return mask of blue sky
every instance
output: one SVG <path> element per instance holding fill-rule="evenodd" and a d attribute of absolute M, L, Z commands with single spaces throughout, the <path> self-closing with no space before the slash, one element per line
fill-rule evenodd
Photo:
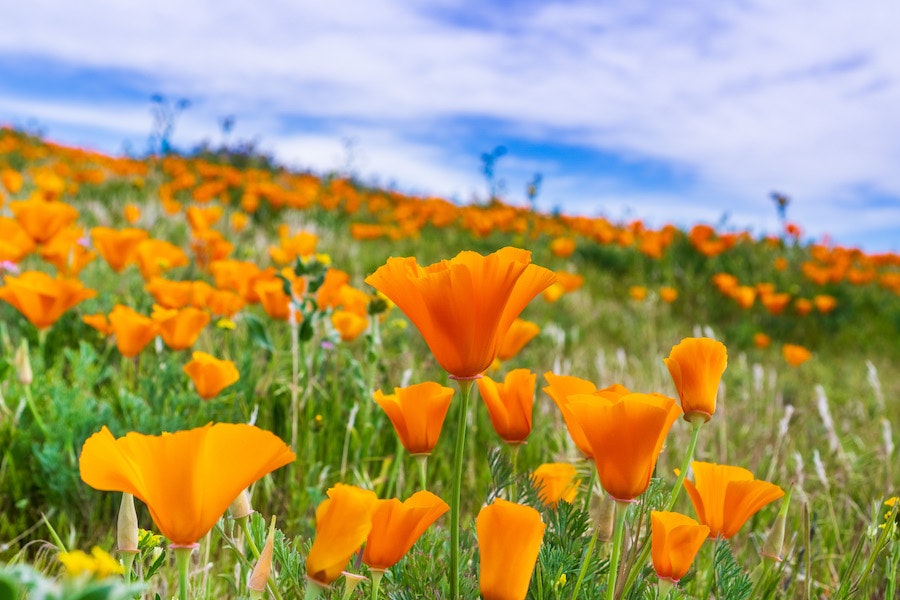
<path fill-rule="evenodd" d="M 233 140 L 253 139 L 287 165 L 318 171 L 344 171 L 406 191 L 467 201 L 487 193 L 479 156 L 501 145 L 509 151 L 497 161 L 496 173 L 510 202 L 524 203 L 526 183 L 541 172 L 540 208 L 620 219 L 642 218 L 652 224 L 720 223 L 759 234 L 777 232 L 778 220 L 769 192 L 779 190 L 793 198 L 787 214 L 810 236 L 875 251 L 900 250 L 900 36 L 896 35 L 899 13 L 885 0 L 658 2 L 649 0 L 484 2 L 440 0 L 267 1 L 261 2 L 159 0 L 151 2 L 31 0 L 7 5 L 0 34 L 0 122 L 44 130 L 51 139 L 113 153 L 145 150 L 152 125 L 150 95 L 189 99 L 192 105 L 178 117 L 174 144 L 186 149 L 202 141 L 223 142 L 219 119 L 234 114 Z"/>

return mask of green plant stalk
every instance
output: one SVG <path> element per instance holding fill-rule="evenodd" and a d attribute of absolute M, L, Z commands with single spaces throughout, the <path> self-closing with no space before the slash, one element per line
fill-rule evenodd
<path fill-rule="evenodd" d="M 297 452 L 298 448 L 299 424 L 299 372 L 300 352 L 298 334 L 298 326 L 295 318 L 292 317 L 290 325 L 291 345 L 292 372 L 291 391 L 291 447 L 292 451 Z M 293 305 L 288 309 L 293 311 Z"/>
<path fill-rule="evenodd" d="M 624 542 L 624 534 L 627 511 L 627 503 L 617 501 L 616 512 L 616 519 L 613 540 L 612 553 L 609 562 L 608 582 L 606 592 L 606 600 L 615 600 L 616 592 L 616 581 L 620 558 L 622 553 Z"/>
<path fill-rule="evenodd" d="M 187 547 L 182 546 L 174 548 L 179 582 L 179 600 L 187 600 L 189 587 L 188 574 L 191 554 L 194 550 L 193 546 Z"/>
<path fill-rule="evenodd" d="M 521 444 L 508 444 L 509 450 L 511 454 L 512 478 L 510 493 L 510 500 L 513 502 L 517 502 L 518 498 L 518 489 L 517 478 L 518 474 L 517 467 L 519 451 Z"/>
<path fill-rule="evenodd" d="M 599 533 L 599 527 L 595 526 L 593 535 L 592 536 L 582 562 L 582 567 L 580 571 L 573 590 L 572 600 L 576 600 L 582 583 L 587 572 L 590 559 L 593 554 L 594 549 Z"/>
<path fill-rule="evenodd" d="M 423 490 L 427 490 L 427 465 L 429 454 L 417 454 L 413 456 L 417 463 L 419 472 L 421 489 Z"/>
<path fill-rule="evenodd" d="M 371 570 L 370 572 L 372 580 L 371 597 L 372 600 L 377 600 L 379 595 L 380 583 L 383 576 L 384 572 L 380 570 Z"/>
<path fill-rule="evenodd" d="M 887 582 L 885 598 L 892 598 L 896 597 L 896 586 L 898 575 L 898 563 L 900 563 L 900 540 L 895 539 L 892 543 L 889 558 L 890 564 Z"/>
<path fill-rule="evenodd" d="M 255 559 L 259 560 L 260 552 L 255 543 L 251 534 L 249 526 L 249 517 L 247 516 L 236 519 L 240 524 L 249 548 Z"/>
<path fill-rule="evenodd" d="M 450 571 L 449 575 L 450 583 L 450 600 L 459 600 L 459 555 L 461 486 L 465 445 L 465 439 L 467 415 L 471 392 L 475 379 L 457 379 L 461 394 L 461 400 L 458 411 L 456 440 L 454 454 L 453 475 L 450 508 Z"/>
<path fill-rule="evenodd" d="M 46 439 L 50 438 L 49 431 L 43 419 L 40 415 L 34 402 L 30 384 L 23 385 L 25 392 L 26 403 L 36 423 Z"/>
<path fill-rule="evenodd" d="M 133 580 L 133 564 L 138 553 L 133 551 L 121 552 L 122 562 L 124 571 L 123 575 L 126 585 L 130 585 Z"/>
<path fill-rule="evenodd" d="M 594 488 L 597 477 L 597 469 L 593 459 L 588 459 L 590 466 L 590 475 L 587 487 L 585 500 L 584 501 L 584 511 L 589 513 L 594 493 Z"/>
<path fill-rule="evenodd" d="M 705 422 L 702 418 L 695 418 L 691 421 L 692 429 L 692 435 L 675 483 L 671 491 L 667 502 L 664 509 L 666 511 L 671 511 L 675 504 L 678 497 L 694 454 L 698 442 L 700 430 Z M 624 589 L 627 592 L 635 582 L 648 558 L 651 550 L 651 545 L 645 542 L 639 556 L 633 564 L 632 568 L 627 577 Z"/>
<path fill-rule="evenodd" d="M 307 584 L 306 586 L 304 600 L 316 600 L 321 597 L 324 589 L 321 585 L 311 580 L 307 579 Z"/>

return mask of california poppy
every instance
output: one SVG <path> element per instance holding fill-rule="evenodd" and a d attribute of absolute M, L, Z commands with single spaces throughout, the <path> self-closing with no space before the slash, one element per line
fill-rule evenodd
<path fill-rule="evenodd" d="M 111 268 L 117 273 L 136 261 L 136 249 L 138 244 L 150 236 L 146 230 L 135 228 L 127 228 L 119 230 L 106 227 L 93 227 L 90 232 L 91 237 L 94 247 Z"/>
<path fill-rule="evenodd" d="M 402 388 L 394 388 L 394 394 L 386 395 L 379 389 L 374 394 L 374 399 L 385 412 L 392 423 L 402 444 L 410 454 L 430 454 L 437 442 L 449 407 L 454 390 L 434 382 L 425 382 Z"/>
<path fill-rule="evenodd" d="M 641 495 L 648 487 L 652 473 L 670 427 L 682 412 L 673 399 L 657 394 L 628 393 L 620 396 L 576 394 L 568 397 L 568 408 L 584 433 L 590 445 L 601 484 L 608 494 L 618 501 L 630 501 Z"/>
<path fill-rule="evenodd" d="M 675 288 L 667 286 L 662 286 L 659 291 L 660 298 L 664 303 L 670 304 L 676 301 L 678 297 L 678 292 Z"/>
<path fill-rule="evenodd" d="M 664 360 L 677 390 L 686 419 L 690 421 L 696 416 L 707 422 L 715 412 L 718 389 L 722 375 L 727 365 L 727 350 L 724 344 L 711 338 L 685 338 L 671 349 L 669 356 Z"/>
<path fill-rule="evenodd" d="M 540 333 L 540 327 L 535 323 L 517 317 L 513 322 L 506 334 L 503 338 L 498 349 L 497 358 L 502 361 L 508 360 L 516 356 L 524 347 L 527 344 Z"/>
<path fill-rule="evenodd" d="M 485 256 L 469 251 L 460 252 L 456 257 L 425 267 L 418 266 L 415 258 L 391 258 L 365 281 L 383 293 L 401 309 L 417 327 L 440 365 L 452 376 L 461 379 L 477 377 L 492 363 L 497 354 L 500 343 L 515 319 L 532 299 L 555 280 L 555 275 L 545 268 L 532 264 L 530 251 L 507 247 Z"/>
<path fill-rule="evenodd" d="M 545 506 L 554 507 L 561 501 L 572 502 L 576 496 L 580 482 L 576 477 L 577 471 L 574 465 L 567 463 L 545 463 L 536 468 L 532 473 L 531 477 L 534 486 L 537 490 L 539 498 Z"/>
<path fill-rule="evenodd" d="M 85 287 L 78 279 L 54 278 L 44 272 L 36 271 L 27 271 L 18 276 L 6 276 L 4 285 L 0 290 L 0 298 L 13 306 L 38 329 L 46 329 L 53 325 L 65 312 L 82 301 L 96 296 L 96 291 Z"/>
<path fill-rule="evenodd" d="M 8 217 L 0 217 L 0 261 L 10 261 L 15 263 L 19 262 L 36 248 L 36 244 L 29 234 L 22 228 L 17 221 Z"/>
<path fill-rule="evenodd" d="M 722 537 L 729 540 L 740 529 L 747 520 L 766 505 L 782 497 L 785 493 L 779 486 L 760 480 L 755 480 L 753 474 L 748 470 L 740 467 L 695 461 L 691 463 L 695 483 L 684 480 L 684 486 L 690 497 L 700 522 L 708 526 L 710 530 L 709 537 L 713 538 Z"/>
<path fill-rule="evenodd" d="M 396 564 L 411 548 L 432 523 L 449 510 L 449 505 L 433 493 L 424 490 L 417 492 L 403 502 L 397 499 L 378 500 L 372 519 L 372 528 L 367 538 L 362 560 L 370 569 L 385 570 Z"/>
<path fill-rule="evenodd" d="M 96 258 L 96 253 L 91 250 L 83 228 L 76 226 L 70 226 L 63 229 L 41 246 L 39 252 L 42 259 L 55 267 L 60 275 L 67 277 L 77 277 L 83 268 Z"/>
<path fill-rule="evenodd" d="M 347 342 L 355 340 L 368 326 L 368 318 L 351 311 L 343 310 L 335 310 L 330 319 L 332 324 L 340 335 L 342 341 Z"/>
<path fill-rule="evenodd" d="M 248 486 L 266 474 L 295 460 L 295 456 L 284 442 L 270 432 L 245 424 L 210 423 L 202 427 L 155 436 L 131 432 L 116 440 L 105 426 L 84 443 L 79 461 L 82 481 L 95 489 L 131 493 L 146 504 L 159 531 L 176 546 L 192 546 L 209 531 L 234 499 Z"/>
<path fill-rule="evenodd" d="M 34 198 L 24 201 L 9 202 L 9 206 L 18 222 L 37 244 L 46 242 L 67 226 L 75 221 L 79 215 L 78 211 L 71 205 L 58 201 L 46 201 L 41 199 Z"/>
<path fill-rule="evenodd" d="M 483 600 L 524 600 L 541 545 L 545 526 L 538 511 L 531 507 L 514 503 L 498 498 L 492 503 L 482 508 L 476 519 L 476 527 L 480 557 L 479 585 Z"/>
<path fill-rule="evenodd" d="M 221 391 L 239 380 L 240 374 L 232 361 L 220 359 L 204 352 L 197 351 L 192 354 L 192 360 L 183 366 L 183 370 L 190 377 L 199 396 L 205 400 L 211 399 L 218 395 Z"/>
<path fill-rule="evenodd" d="M 109 326 L 116 339 L 117 348 L 122 356 L 129 357 L 137 356 L 149 342 L 153 340 L 159 333 L 159 325 L 149 317 L 141 314 L 126 305 L 117 304 L 109 315 Z"/>
<path fill-rule="evenodd" d="M 319 504 L 316 510 L 316 535 L 306 560 L 306 573 L 311 580 L 320 585 L 327 586 L 339 577 L 353 555 L 365 541 L 372 527 L 372 516 L 377 504 L 377 497 L 374 492 L 349 485 L 338 483 L 327 491 L 328 498 Z"/>
<path fill-rule="evenodd" d="M 189 262 L 187 255 L 178 247 L 168 241 L 150 238 L 140 241 L 135 247 L 135 259 L 144 280 L 149 280 L 165 271 L 175 267 L 186 266 Z"/>
<path fill-rule="evenodd" d="M 651 550 L 653 567 L 660 579 L 667 579 L 676 584 L 687 573 L 698 551 L 709 534 L 710 528 L 685 515 L 673 512 L 651 511 Z"/>
<path fill-rule="evenodd" d="M 174 350 L 179 350 L 190 348 L 195 342 L 205 326 L 210 322 L 210 316 L 206 311 L 190 306 L 179 309 L 168 309 L 155 305 L 151 318 L 158 323 L 160 335 L 167 346 Z"/>
<path fill-rule="evenodd" d="M 485 376 L 477 381 L 481 396 L 487 408 L 494 430 L 503 441 L 509 444 L 523 444 L 532 430 L 532 414 L 535 392 L 536 375 L 527 369 L 515 369 L 507 374 L 503 382 L 499 384 L 489 377 Z"/>
<path fill-rule="evenodd" d="M 782 345 L 782 353 L 785 360 L 791 367 L 797 367 L 810 359 L 812 355 L 809 350 L 802 346 L 794 344 L 787 343 Z"/>

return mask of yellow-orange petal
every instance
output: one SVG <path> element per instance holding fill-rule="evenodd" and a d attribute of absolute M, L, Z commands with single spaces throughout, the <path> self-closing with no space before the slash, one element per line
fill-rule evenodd
<path fill-rule="evenodd" d="M 480 556 L 479 587 L 484 600 L 524 600 L 541 545 L 545 526 L 538 511 L 531 507 L 517 504 L 497 498 L 493 503 L 481 509 L 476 520 L 476 526 Z"/>

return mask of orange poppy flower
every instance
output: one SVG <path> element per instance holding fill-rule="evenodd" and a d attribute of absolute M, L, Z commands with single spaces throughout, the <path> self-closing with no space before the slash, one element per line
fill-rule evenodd
<path fill-rule="evenodd" d="M 746 310 L 752 307 L 755 301 L 757 290 L 751 286 L 741 285 L 738 286 L 732 291 L 731 296 L 741 308 Z"/>
<path fill-rule="evenodd" d="M 456 257 L 423 268 L 412 258 L 391 258 L 365 281 L 383 293 L 402 310 L 417 327 L 440 365 L 455 378 L 474 378 L 484 371 L 496 357 L 500 343 L 515 319 L 528 303 L 556 279 L 551 271 L 531 263 L 530 251 L 507 247 L 485 256 L 469 251 L 460 252 Z"/>
<path fill-rule="evenodd" d="M 96 253 L 90 250 L 82 227 L 70 226 L 59 232 L 52 238 L 40 247 L 40 254 L 42 259 L 56 268 L 59 274 L 68 277 L 76 277 L 86 265 L 96 258 Z"/>
<path fill-rule="evenodd" d="M 6 217 L 0 217 L 0 261 L 10 261 L 15 263 L 19 262 L 36 248 L 36 244 L 29 234 L 13 219 Z"/>
<path fill-rule="evenodd" d="M 23 184 L 23 176 L 17 171 L 10 169 L 0 169 L 0 182 L 9 192 L 11 194 L 15 195 L 20 191 Z"/>
<path fill-rule="evenodd" d="M 536 468 L 532 473 L 531 477 L 534 486 L 538 491 L 539 498 L 544 505 L 552 508 L 557 506 L 559 501 L 572 502 L 576 496 L 580 480 L 576 478 L 577 472 L 576 467 L 568 463 L 545 463 Z"/>
<path fill-rule="evenodd" d="M 643 301 L 646 297 L 648 292 L 646 287 L 638 285 L 634 286 L 631 286 L 628 291 L 629 295 L 633 300 L 638 302 Z"/>
<path fill-rule="evenodd" d="M 141 215 L 141 211 L 139 207 L 132 203 L 128 203 L 124 208 L 123 214 L 126 222 L 132 225 L 136 223 L 140 219 Z"/>
<path fill-rule="evenodd" d="M 502 440 L 510 445 L 524 443 L 532 429 L 532 415 L 535 393 L 536 375 L 527 369 L 515 369 L 507 374 L 503 383 L 499 384 L 486 375 L 477 381 L 481 396 L 487 408 L 493 427 Z"/>
<path fill-rule="evenodd" d="M 554 401 L 562 414 L 571 438 L 579 450 L 589 459 L 593 459 L 593 451 L 587 438 L 582 429 L 580 424 L 569 409 L 569 397 L 578 394 L 594 395 L 609 398 L 617 398 L 631 392 L 619 383 L 599 390 L 592 382 L 571 376 L 558 376 L 549 371 L 543 375 L 550 385 L 542 388 Z"/>
<path fill-rule="evenodd" d="M 682 412 L 673 399 L 657 394 L 628 393 L 618 396 L 614 394 L 600 395 L 576 394 L 568 397 L 568 407 L 573 417 L 579 424 L 590 445 L 601 484 L 608 494 L 618 501 L 632 501 L 646 491 L 657 459 L 670 427 Z"/>
<path fill-rule="evenodd" d="M 522 349 L 529 342 L 540 333 L 540 327 L 535 323 L 517 317 L 513 322 L 505 336 L 503 337 L 498 350 L 497 358 L 502 361 L 508 360 L 516 356 Z"/>
<path fill-rule="evenodd" d="M 231 317 L 244 307 L 245 301 L 243 297 L 229 290 L 214 290 L 205 298 L 204 307 L 208 309 L 211 313 L 218 316 Z"/>
<path fill-rule="evenodd" d="M 753 474 L 748 470 L 740 467 L 695 461 L 691 463 L 695 482 L 684 481 L 685 488 L 697 513 L 699 521 L 709 527 L 709 538 L 722 537 L 729 540 L 740 529 L 747 520 L 766 505 L 782 497 L 785 493 L 779 486 L 765 481 L 755 480 Z"/>
<path fill-rule="evenodd" d="M 246 213 L 238 211 L 231 214 L 229 218 L 229 225 L 231 230 L 235 233 L 240 233 L 245 229 L 249 220 L 249 217 Z"/>
<path fill-rule="evenodd" d="M 402 503 L 398 499 L 378 500 L 372 519 L 372 528 L 367 538 L 362 560 L 371 570 L 385 570 L 395 565 L 411 548 L 428 527 L 449 510 L 449 505 L 433 493 L 423 490 L 416 493 Z"/>
<path fill-rule="evenodd" d="M 203 329 L 210 322 L 210 316 L 206 311 L 190 306 L 179 309 L 167 309 L 160 306 L 154 305 L 151 317 L 159 326 L 159 333 L 167 346 L 174 350 L 182 350 L 193 346 Z"/>
<path fill-rule="evenodd" d="M 119 230 L 106 227 L 93 227 L 90 232 L 93 245 L 100 255 L 115 272 L 120 272 L 127 266 L 135 262 L 137 245 L 148 238 L 148 232 L 142 229 L 130 228 Z"/>
<path fill-rule="evenodd" d="M 803 316 L 807 315 L 812 310 L 813 304 L 809 299 L 805 298 L 797 298 L 794 303 L 794 307 L 798 315 Z"/>
<path fill-rule="evenodd" d="M 670 304 L 676 301 L 678 297 L 678 291 L 674 288 L 668 286 L 660 287 L 659 294 L 662 301 L 668 304 Z"/>
<path fill-rule="evenodd" d="M 82 317 L 82 321 L 86 324 L 90 326 L 104 336 L 111 335 L 113 331 L 106 314 L 100 313 L 99 314 L 85 315 Z"/>
<path fill-rule="evenodd" d="M 697 553 L 709 534 L 710 528 L 682 514 L 671 512 L 651 511 L 651 551 L 653 567 L 659 578 L 676 583 L 687 573 Z"/>
<path fill-rule="evenodd" d="M 199 396 L 205 400 L 209 400 L 218 395 L 221 391 L 239 380 L 240 374 L 232 361 L 220 359 L 204 352 L 197 351 L 192 353 L 192 360 L 183 366 L 183 370 L 190 377 Z"/>
<path fill-rule="evenodd" d="M 70 205 L 60 201 L 47 201 L 40 199 L 33 198 L 25 201 L 10 202 L 9 206 L 18 222 L 36 243 L 45 243 L 63 229 L 75 221 L 79 215 L 78 211 Z"/>
<path fill-rule="evenodd" d="M 787 343 L 782 346 L 782 353 L 784 358 L 789 365 L 793 367 L 797 367 L 809 360 L 812 356 L 811 352 L 803 346 Z"/>
<path fill-rule="evenodd" d="M 284 442 L 270 432 L 245 424 L 210 423 L 202 427 L 155 436 L 131 432 L 116 440 L 105 426 L 85 441 L 79 460 L 81 478 L 87 485 L 100 490 L 130 493 L 145 503 L 158 530 L 175 546 L 192 546 L 209 531 L 234 499 L 248 486 L 266 474 L 295 460 L 295 456 Z"/>
<path fill-rule="evenodd" d="M 168 241 L 150 238 L 138 243 L 135 250 L 135 258 L 142 276 L 147 281 L 165 271 L 175 267 L 189 265 L 189 260 L 186 254 L 178 247 Z"/>
<path fill-rule="evenodd" d="M 323 281 L 316 293 L 316 301 L 320 311 L 329 307 L 334 308 L 338 306 L 339 300 L 339 293 L 342 288 L 349 283 L 350 277 L 347 272 L 331 267 L 326 270 Z"/>
<path fill-rule="evenodd" d="M 342 341 L 347 342 L 355 340 L 368 327 L 369 319 L 352 311 L 342 310 L 336 310 L 330 317 L 331 322 L 334 327 L 339 333 Z"/>
<path fill-rule="evenodd" d="M 116 339 L 117 348 L 122 356 L 129 357 L 137 356 L 149 342 L 153 340 L 159 333 L 159 325 L 149 317 L 143 315 L 124 305 L 118 304 L 113 309 L 109 315 L 109 321 L 110 327 Z"/>
<path fill-rule="evenodd" d="M 768 347 L 771 343 L 771 338 L 767 334 L 760 332 L 754 333 L 754 345 L 760 349 L 764 349 Z"/>
<path fill-rule="evenodd" d="M 722 375 L 727 365 L 727 349 L 721 342 L 708 338 L 685 338 L 671 349 L 669 356 L 664 360 L 677 390 L 686 419 L 690 421 L 697 416 L 707 422 L 715 412 L 718 389 Z"/>
<path fill-rule="evenodd" d="M 192 281 L 174 281 L 159 277 L 152 277 L 149 282 L 145 284 L 146 291 L 152 295 L 157 305 L 170 309 L 179 309 L 191 303 L 193 292 Z"/>
<path fill-rule="evenodd" d="M 513 503 L 499 498 L 481 509 L 476 519 L 476 527 L 480 557 L 480 567 L 479 584 L 482 597 L 486 600 L 524 600 L 541 545 L 545 526 L 538 511 L 531 507 Z"/>
<path fill-rule="evenodd" d="M 558 257 L 563 258 L 569 257 L 576 249 L 576 243 L 573 238 L 565 237 L 559 237 L 553 239 L 550 244 L 550 249 L 551 253 Z"/>
<path fill-rule="evenodd" d="M 318 505 L 316 512 L 316 535 L 306 561 L 306 571 L 308 578 L 322 586 L 328 586 L 339 577 L 353 555 L 365 541 L 372 527 L 372 515 L 376 508 L 378 499 L 374 492 L 349 485 L 338 483 L 327 491 L 328 498 Z"/>
<path fill-rule="evenodd" d="M 6 276 L 4 285 L 0 290 L 0 298 L 15 307 L 28 321 L 41 330 L 49 328 L 68 310 L 82 301 L 96 296 L 96 291 L 85 287 L 80 281 L 74 279 L 54 278 L 45 273 L 36 271 L 27 271 L 18 276 Z"/>
<path fill-rule="evenodd" d="M 402 444 L 410 454 L 430 454 L 437 442 L 449 407 L 454 390 L 433 382 L 426 382 L 402 388 L 394 388 L 394 394 L 386 395 L 379 389 L 374 394 L 374 399 L 385 412 L 392 423 Z"/>
<path fill-rule="evenodd" d="M 829 295 L 821 294 L 823 295 L 817 295 L 813 298 L 813 302 L 816 308 L 816 310 L 822 314 L 826 314 L 831 312 L 837 307 L 837 299 Z"/>

